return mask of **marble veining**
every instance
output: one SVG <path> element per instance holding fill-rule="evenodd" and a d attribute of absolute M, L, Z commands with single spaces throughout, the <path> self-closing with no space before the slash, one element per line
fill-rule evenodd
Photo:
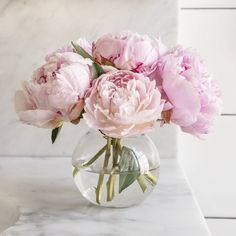
<path fill-rule="evenodd" d="M 40 129 L 26 125 L 20 124 L 14 110 L 14 94 L 16 90 L 20 88 L 20 84 L 22 80 L 30 79 L 33 70 L 43 63 L 43 59 L 46 54 L 71 41 L 81 37 L 85 37 L 92 40 L 105 33 L 130 29 L 131 30 L 159 37 L 168 45 L 172 45 L 176 43 L 177 37 L 177 0 L 119 0 L 115 1 L 109 0 L 49 0 L 19 0 L 15 1 L 7 0 L 1 0 L 0 3 L 0 79 L 0 90 L 1 94 L 0 105 L 0 156 L 70 156 L 80 136 L 87 131 L 87 126 L 83 123 L 76 127 L 74 125 L 68 124 L 63 127 L 61 135 L 53 147 L 50 142 L 50 130 Z M 163 129 L 156 128 L 151 135 L 159 149 L 162 157 L 172 157 L 176 155 L 176 129 L 173 127 L 167 127 Z"/>
<path fill-rule="evenodd" d="M 161 172 L 159 184 L 152 194 L 140 205 L 134 207 L 121 209 L 102 208 L 91 205 L 81 197 L 73 182 L 71 174 L 71 164 L 68 158 L 2 158 L 0 164 L 0 185 L 1 193 L 0 198 L 11 199 L 19 208 L 19 219 L 16 224 L 4 231 L 0 236 L 76 236 L 80 235 L 85 236 L 103 236 L 107 235 L 112 236 L 121 236 L 145 235 L 154 236 L 158 235 L 167 236 L 209 236 L 210 234 L 200 211 L 196 203 L 177 160 L 173 159 L 163 159 L 161 166 Z"/>

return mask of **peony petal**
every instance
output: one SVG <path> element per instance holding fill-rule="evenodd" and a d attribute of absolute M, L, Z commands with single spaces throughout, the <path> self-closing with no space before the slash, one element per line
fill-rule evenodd
<path fill-rule="evenodd" d="M 160 118 L 164 103 L 163 102 L 159 91 L 155 86 L 155 82 L 150 80 L 142 74 L 132 73 L 134 72 L 119 70 L 121 71 L 114 71 L 104 74 L 95 80 L 92 86 L 86 94 L 85 105 L 85 114 L 83 115 L 89 127 L 101 130 L 105 134 L 111 137 L 118 137 L 120 138 L 126 136 L 143 133 L 151 129 L 156 120 Z"/>
<path fill-rule="evenodd" d="M 68 117 L 70 121 L 73 121 L 79 118 L 84 107 L 84 101 L 82 98 L 78 103 L 73 106 L 70 113 L 69 113 Z"/>
<path fill-rule="evenodd" d="M 21 121 L 28 124 L 43 128 L 55 128 L 60 126 L 62 122 L 62 118 L 56 113 L 50 111 L 40 110 L 29 110 L 25 111 L 22 111 L 18 113 L 19 116 Z"/>
<path fill-rule="evenodd" d="M 18 112 L 30 109 L 33 109 L 34 107 L 33 102 L 32 104 L 32 100 L 31 102 L 30 99 L 25 92 L 21 90 L 17 90 L 19 91 L 16 91 L 15 96 L 15 111 Z"/>
<path fill-rule="evenodd" d="M 191 83 L 185 80 L 179 76 L 174 76 L 176 77 L 168 77 L 164 78 L 163 83 L 163 88 L 169 100 L 173 105 L 174 106 L 172 116 L 172 121 L 177 124 L 181 126 L 187 126 L 193 124 L 197 119 L 197 117 L 200 111 L 200 102 L 199 97 L 196 91 L 191 84 Z"/>

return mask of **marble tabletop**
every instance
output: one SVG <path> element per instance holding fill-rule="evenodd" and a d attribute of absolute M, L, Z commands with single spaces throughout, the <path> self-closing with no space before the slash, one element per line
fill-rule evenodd
<path fill-rule="evenodd" d="M 164 236 L 205 236 L 210 235 L 206 224 L 187 182 L 184 174 L 179 165 L 178 160 L 172 159 L 163 159 L 161 165 L 161 172 L 158 186 L 150 196 L 140 205 L 129 208 L 117 209 L 95 207 L 82 198 L 75 186 L 71 174 L 71 164 L 69 158 L 20 158 L 0 158 L 0 198 L 10 201 L 17 206 L 19 219 L 15 224 L 3 232 L 1 236 L 91 236 L 107 235 L 112 236 L 134 236 L 144 235 L 155 236 L 159 235 Z"/>

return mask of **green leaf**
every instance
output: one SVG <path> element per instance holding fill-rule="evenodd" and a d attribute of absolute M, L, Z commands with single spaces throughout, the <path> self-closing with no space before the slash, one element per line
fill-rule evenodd
<path fill-rule="evenodd" d="M 52 144 L 54 143 L 62 127 L 62 125 L 52 130 L 51 134 L 51 138 Z"/>
<path fill-rule="evenodd" d="M 92 60 L 93 61 L 94 61 L 93 57 L 88 53 L 81 47 L 77 44 L 76 44 L 73 42 L 71 42 L 71 43 L 74 48 L 76 52 L 84 58 L 88 58 Z"/>
<path fill-rule="evenodd" d="M 96 73 L 96 77 L 95 75 L 96 78 L 103 74 L 104 74 L 104 70 L 103 69 L 100 65 L 95 62 L 93 64 L 93 68 Z"/>
<path fill-rule="evenodd" d="M 84 58 L 88 58 L 92 60 L 93 62 L 92 70 L 93 72 L 93 77 L 97 78 L 98 77 L 104 73 L 104 71 L 102 67 L 97 63 L 95 62 L 94 58 L 81 47 L 77 44 L 76 44 L 73 42 L 71 42 L 71 43 L 74 48 L 76 52 Z"/>
<path fill-rule="evenodd" d="M 140 173 L 138 172 L 132 172 L 128 173 L 122 172 L 124 173 L 120 173 L 119 178 L 120 176 L 119 181 L 119 193 L 120 193 L 128 187 L 139 177 Z"/>
<path fill-rule="evenodd" d="M 127 147 L 123 146 L 121 152 L 121 156 L 119 164 L 120 173 L 119 180 L 119 193 L 120 193 L 132 184 L 140 175 L 140 168 L 137 157 L 134 151 L 131 149 Z"/>

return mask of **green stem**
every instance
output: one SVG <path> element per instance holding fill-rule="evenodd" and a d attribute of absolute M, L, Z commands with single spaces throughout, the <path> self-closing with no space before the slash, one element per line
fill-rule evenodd
<path fill-rule="evenodd" d="M 113 163 L 112 167 L 115 167 L 117 165 L 118 161 L 118 157 L 119 153 L 118 152 L 118 148 L 117 144 L 119 139 L 115 138 L 112 140 L 113 152 Z"/>
<path fill-rule="evenodd" d="M 74 167 L 73 174 L 72 173 L 73 177 L 73 178 L 78 174 L 79 170 L 77 167 Z"/>
<path fill-rule="evenodd" d="M 146 179 L 146 181 L 147 179 L 149 183 L 154 186 L 155 185 L 157 184 L 157 179 L 151 172 L 147 171 L 144 175 L 144 176 Z"/>
<path fill-rule="evenodd" d="M 144 193 L 147 189 L 147 187 L 142 177 L 142 176 L 141 174 L 138 178 L 137 176 L 137 181 L 141 188 Z"/>
<path fill-rule="evenodd" d="M 107 145 L 106 145 L 96 153 L 89 161 L 82 164 L 82 167 L 86 167 L 89 166 L 94 162 L 105 152 Z M 78 174 L 79 170 L 79 168 L 75 166 L 74 165 L 73 176 L 74 177 Z"/>
<path fill-rule="evenodd" d="M 105 156 L 104 164 L 104 168 L 107 168 L 109 160 L 110 154 L 111 140 L 111 138 L 109 137 L 107 137 L 106 153 Z"/>
<path fill-rule="evenodd" d="M 86 167 L 90 165 L 94 162 L 105 152 L 107 145 L 107 143 L 105 146 L 96 153 L 94 157 L 92 157 L 89 161 L 82 164 L 83 167 Z"/>
<path fill-rule="evenodd" d="M 115 194 L 115 179 L 114 170 L 112 170 L 111 173 L 107 182 L 107 201 L 111 201 L 114 198 Z"/>
<path fill-rule="evenodd" d="M 118 144 L 120 141 L 120 139 L 116 139 L 118 138 L 112 140 L 113 152 L 113 163 L 111 173 L 107 182 L 107 201 L 112 201 L 115 195 L 115 182 L 116 178 L 115 173 L 118 167 L 118 159 L 119 155 Z"/>
<path fill-rule="evenodd" d="M 110 137 L 107 137 L 106 151 L 105 156 L 103 167 L 103 169 L 99 175 L 98 184 L 97 183 L 96 194 L 96 201 L 99 205 L 101 203 L 102 193 L 102 187 L 104 178 L 104 174 L 109 162 L 110 153 L 111 139 Z"/>
<path fill-rule="evenodd" d="M 118 149 L 118 153 L 121 157 L 122 145 L 121 147 L 121 142 L 120 141 L 122 140 L 118 139 L 117 144 Z"/>

